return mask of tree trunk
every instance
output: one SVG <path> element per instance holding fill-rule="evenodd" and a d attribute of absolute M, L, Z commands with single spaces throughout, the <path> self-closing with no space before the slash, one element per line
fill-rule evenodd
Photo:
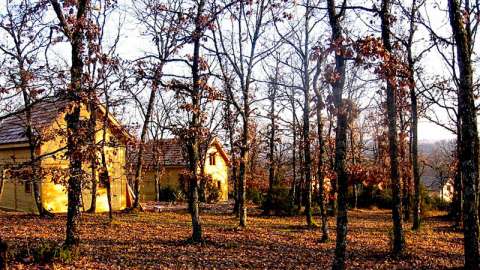
<path fill-rule="evenodd" d="M 135 169 L 134 188 L 135 197 L 133 205 L 133 209 L 138 209 L 140 205 L 140 183 L 142 179 L 143 160 L 144 146 L 146 140 L 150 119 L 153 111 L 153 107 L 155 100 L 156 96 L 157 88 L 156 86 L 152 86 L 152 90 L 151 90 L 144 121 L 142 128 L 137 156 L 136 167 Z"/>
<path fill-rule="evenodd" d="M 421 199 L 422 201 L 420 190 L 420 177 L 418 157 L 418 119 L 417 96 L 415 91 L 414 70 L 414 62 L 412 54 L 412 46 L 415 27 L 414 19 L 417 12 L 416 0 L 412 0 L 412 8 L 410 16 L 410 33 L 408 42 L 409 46 L 407 47 L 408 61 L 408 65 L 410 73 L 410 90 L 411 112 L 411 144 L 410 148 L 411 154 L 412 169 L 414 188 L 413 222 L 412 229 L 415 230 L 419 230 L 421 225 Z"/>
<path fill-rule="evenodd" d="M 106 160 L 104 163 L 104 158 L 105 154 L 102 153 L 102 165 L 101 172 L 99 176 L 100 177 L 100 181 L 105 187 L 107 191 L 107 200 L 109 212 L 109 220 L 112 221 L 113 217 L 112 207 L 111 200 L 111 180 L 106 163 Z"/>
<path fill-rule="evenodd" d="M 463 220 L 462 216 L 463 210 L 463 188 L 462 171 L 462 167 L 459 161 L 456 165 L 456 170 L 454 180 L 454 195 L 453 193 L 451 212 L 450 214 L 453 218 L 455 222 L 455 227 L 459 228 L 463 228 Z M 457 161 L 461 154 L 460 145 L 461 141 L 460 124 L 460 120 L 457 120 L 457 136 L 456 151 L 456 155 Z"/>
<path fill-rule="evenodd" d="M 199 201 L 205 204 L 207 196 L 206 191 L 206 180 L 207 180 L 205 175 L 204 162 L 200 162 L 199 163 L 200 168 L 199 191 Z M 203 165 L 201 164 L 203 163 Z"/>
<path fill-rule="evenodd" d="M 291 204 L 295 206 L 296 200 L 296 196 L 299 191 L 300 190 L 296 189 L 297 183 L 297 173 L 296 166 L 297 162 L 296 158 L 297 136 L 296 118 L 295 99 L 294 94 L 295 92 L 293 88 L 292 89 L 291 97 L 292 115 L 293 122 L 292 125 L 293 140 L 292 149 L 292 183 L 290 192 L 291 198 Z"/>
<path fill-rule="evenodd" d="M 231 180 L 233 184 L 233 193 L 234 203 L 233 212 L 237 218 L 239 215 L 239 206 L 238 187 L 238 183 L 237 170 L 236 161 L 233 157 L 233 154 L 232 156 L 231 163 L 232 161 L 231 170 Z"/>
<path fill-rule="evenodd" d="M 358 198 L 357 191 L 357 184 L 353 183 L 352 185 L 352 189 L 353 201 L 354 199 L 353 204 L 353 209 L 357 210 L 357 196 Z"/>
<path fill-rule="evenodd" d="M 402 204 L 403 210 L 402 208 L 403 217 L 402 217 L 405 222 L 408 222 L 410 219 L 410 203 L 411 205 L 410 196 L 410 183 L 411 185 L 410 177 L 407 175 L 402 175 L 404 176 L 400 178 L 403 180 L 402 193 L 403 198 L 402 199 Z M 400 142 L 400 146 L 401 152 L 400 158 L 402 161 L 401 166 L 406 166 L 406 158 L 407 160 L 406 151 L 406 146 L 403 140 Z"/>
<path fill-rule="evenodd" d="M 91 195 L 91 204 L 90 208 L 87 212 L 94 213 L 96 212 L 97 186 L 97 165 L 96 146 L 95 148 L 96 140 L 96 134 L 97 110 L 95 102 L 94 97 L 90 96 L 89 105 L 90 116 L 89 121 L 89 128 L 91 144 L 95 154 L 94 153 L 95 158 L 91 162 L 91 182 L 92 186 Z M 92 90 L 89 91 L 93 92 Z"/>
<path fill-rule="evenodd" d="M 317 165 L 318 193 L 318 203 L 320 207 L 320 213 L 322 224 L 321 223 L 322 236 L 320 240 L 321 243 L 327 242 L 329 238 L 328 221 L 326 206 L 325 189 L 325 180 L 324 163 L 325 145 L 323 133 L 324 123 L 322 119 L 322 109 L 324 109 L 324 104 L 322 94 L 318 86 L 318 81 L 322 71 L 321 67 L 322 59 L 317 59 L 315 74 L 314 74 L 312 86 L 316 97 L 316 108 L 318 148 Z"/>
<path fill-rule="evenodd" d="M 0 167 L 0 199 L 3 193 L 4 187 L 5 178 L 4 177 L 4 168 L 2 167 Z"/>
<path fill-rule="evenodd" d="M 69 168 L 70 176 L 68 180 L 68 200 L 67 223 L 65 246 L 70 247 L 78 245 L 80 241 L 79 226 L 81 215 L 80 211 L 81 197 L 81 184 L 83 171 L 82 170 L 82 159 L 79 153 L 81 146 L 77 141 L 77 135 L 80 129 L 80 95 L 83 90 L 83 84 L 82 79 L 84 63 L 82 59 L 83 43 L 84 36 L 83 29 L 74 33 L 74 38 L 72 44 L 71 86 L 68 91 L 67 95 L 68 101 L 74 104 L 73 109 L 67 113 L 66 118 L 68 134 L 67 141 L 67 145 L 69 156 Z"/>
<path fill-rule="evenodd" d="M 246 165 L 248 161 L 248 130 L 249 128 L 248 117 L 244 116 L 242 136 L 242 145 L 240 151 L 240 162 L 238 184 L 238 190 L 239 212 L 239 227 L 246 227 L 247 223 L 247 218 L 246 195 Z M 249 111 L 249 106 L 246 101 L 244 104 L 244 111 Z"/>
<path fill-rule="evenodd" d="M 109 175 L 107 173 L 106 177 L 107 176 L 106 180 L 107 198 L 109 213 L 109 220 L 112 221 L 113 219 L 112 199 L 111 184 L 111 179 Z"/>
<path fill-rule="evenodd" d="M 231 173 L 230 178 L 233 184 L 233 191 L 234 203 L 233 212 L 238 218 L 239 212 L 239 207 L 238 186 L 237 168 L 235 150 L 234 146 L 235 142 L 234 133 L 234 127 L 232 115 L 232 111 L 230 109 L 230 105 L 229 103 L 227 108 L 228 126 L 228 131 L 230 144 L 231 168 Z"/>
<path fill-rule="evenodd" d="M 74 28 L 69 28 L 65 23 L 66 18 L 63 13 L 63 9 L 57 0 L 50 0 L 56 15 L 65 34 L 69 39 L 71 46 L 71 83 L 68 88 L 66 97 L 72 108 L 67 113 L 65 117 L 67 125 L 67 152 L 69 160 L 69 175 L 67 192 L 68 202 L 67 211 L 66 238 L 64 244 L 66 248 L 71 248 L 78 245 L 80 241 L 79 228 L 78 228 L 81 217 L 80 209 L 83 173 L 82 168 L 82 155 L 80 152 L 85 143 L 77 140 L 78 134 L 80 130 L 80 105 L 82 92 L 84 92 L 83 72 L 84 64 L 83 59 L 85 36 L 86 23 L 76 23 Z M 90 8 L 90 0 L 79 0 L 76 5 L 77 7 L 76 20 L 83 22 L 87 16 Z"/>
<path fill-rule="evenodd" d="M 390 166 L 390 172 L 392 195 L 393 242 L 393 254 L 398 255 L 404 251 L 404 240 L 402 224 L 401 186 L 400 181 L 398 158 L 397 120 L 396 90 L 394 85 L 387 79 L 387 114 Z M 390 39 L 390 27 L 391 19 L 390 8 L 391 4 L 390 0 L 382 0 L 380 17 L 381 17 L 382 40 L 386 51 L 392 54 L 392 45 Z"/>
<path fill-rule="evenodd" d="M 193 130 L 193 136 L 188 136 L 187 143 L 187 150 L 188 152 L 190 180 L 189 187 L 189 206 L 192 222 L 192 235 L 191 240 L 194 242 L 199 242 L 203 241 L 202 234 L 200 215 L 198 189 L 198 172 L 200 155 L 199 148 L 199 136 L 201 127 L 200 104 L 201 93 L 200 90 L 200 77 L 199 70 L 201 39 L 204 27 L 202 23 L 205 1 L 206 0 L 200 0 L 197 7 L 197 11 L 195 19 L 195 29 L 193 33 L 193 47 L 192 70 L 192 81 L 193 85 L 191 95 L 191 100 L 193 109 L 190 123 L 189 124 L 189 130 Z"/>
<path fill-rule="evenodd" d="M 410 93 L 411 99 L 412 121 L 412 143 L 411 147 L 412 165 L 414 185 L 414 200 L 413 223 L 412 230 L 419 230 L 421 225 L 421 201 L 420 180 L 420 176 L 418 160 L 418 126 L 417 105 L 417 101 L 416 94 L 413 87 Z"/>
<path fill-rule="evenodd" d="M 352 165 L 356 165 L 355 145 L 354 130 L 354 128 L 352 127 L 349 128 L 350 132 L 350 143 L 351 159 Z M 357 183 L 353 183 L 352 186 L 352 190 L 354 198 L 354 209 L 357 209 L 357 196 L 358 198 L 357 189 Z"/>
<path fill-rule="evenodd" d="M 336 179 L 332 177 L 330 180 L 330 188 L 331 186 L 329 202 L 331 209 L 331 216 L 336 216 L 337 214 L 337 192 L 338 188 Z M 335 170 L 335 156 L 333 152 L 335 151 L 333 145 L 329 144 L 330 157 L 329 162 L 330 160 L 330 167 Z M 329 119 L 329 125 L 327 138 L 331 139 L 333 127 L 333 118 L 332 114 L 330 114 Z"/>
<path fill-rule="evenodd" d="M 41 189 L 40 191 L 41 180 L 38 176 L 38 163 L 36 159 L 35 151 L 37 146 L 35 140 L 32 127 L 31 118 L 31 112 L 29 100 L 26 91 L 21 90 L 24 92 L 24 97 L 26 108 L 27 129 L 26 132 L 29 143 L 29 147 L 30 159 L 32 171 L 32 182 L 34 194 L 34 197 L 37 209 L 39 213 L 40 217 L 43 217 L 51 215 L 43 206 L 41 196 Z"/>
<path fill-rule="evenodd" d="M 79 229 L 78 227 L 80 222 L 81 214 L 80 210 L 81 198 L 82 164 L 82 159 L 78 153 L 80 145 L 76 144 L 76 135 L 79 129 L 80 106 L 77 100 L 78 96 L 77 93 L 69 92 L 69 101 L 77 103 L 71 113 L 68 113 L 66 117 L 68 130 L 68 137 L 67 142 L 70 161 L 69 170 L 70 176 L 68 180 L 68 195 L 67 225 L 65 246 L 70 247 L 78 245 L 80 241 Z M 75 82 L 73 82 L 77 89 L 81 89 L 81 85 L 80 80 L 82 71 L 73 65 L 72 70 L 72 79 L 77 78 Z"/>
<path fill-rule="evenodd" d="M 321 114 L 323 103 L 321 93 L 317 92 L 317 104 L 316 108 L 317 120 L 318 151 L 317 164 L 317 175 L 319 187 L 318 194 L 319 194 L 318 199 L 319 199 L 320 213 L 322 222 L 321 227 L 322 232 L 322 236 L 320 240 L 323 243 L 328 241 L 329 237 L 328 220 L 326 208 L 325 189 L 324 164 L 324 151 L 323 128 L 323 123 Z M 316 89 L 316 80 L 314 80 L 314 89 Z"/>
<path fill-rule="evenodd" d="M 304 176 L 304 171 L 303 167 L 304 161 L 304 154 L 303 150 L 301 141 L 298 145 L 299 149 L 298 148 L 299 154 L 299 162 L 302 167 L 301 168 L 300 172 L 300 176 L 297 187 L 297 202 L 296 204 L 298 208 L 298 212 L 300 212 L 304 203 L 304 196 L 305 192 L 304 181 L 305 177 Z"/>
<path fill-rule="evenodd" d="M 32 183 L 33 187 L 33 193 L 36 206 L 40 217 L 51 215 L 43 206 L 41 198 L 41 192 L 40 188 L 42 180 L 38 176 L 38 162 L 36 159 L 36 149 L 39 143 L 37 140 L 38 139 L 34 133 L 31 114 L 31 92 L 29 92 L 29 82 L 31 75 L 29 71 L 25 69 L 25 64 L 28 60 L 25 55 L 26 46 L 22 49 L 23 42 L 21 36 L 25 29 L 27 22 L 22 20 L 22 24 L 17 27 L 11 26 L 9 33 L 13 40 L 13 47 L 15 58 L 18 62 L 18 74 L 20 77 L 19 84 L 15 83 L 15 87 L 17 87 L 21 90 L 25 108 L 25 119 L 26 121 L 25 134 L 28 140 L 29 148 L 31 173 L 30 178 L 27 183 L 28 184 Z M 27 13 L 23 15 L 28 15 L 28 11 Z"/>
<path fill-rule="evenodd" d="M 28 139 L 30 158 L 30 164 L 32 171 L 32 175 L 31 175 L 35 201 L 37 209 L 41 218 L 50 215 L 51 215 L 43 206 L 41 198 L 41 192 L 40 187 L 41 183 L 41 179 L 38 178 L 38 163 L 36 159 L 35 151 L 37 147 L 37 143 L 33 130 L 31 115 L 31 110 L 30 97 L 27 90 L 28 86 L 27 72 L 24 68 L 24 61 L 22 57 L 20 57 L 19 69 L 21 81 L 20 86 L 21 89 L 25 107 L 26 125 L 26 135 Z M 23 53 L 19 50 L 18 53 L 20 55 Z"/>
<path fill-rule="evenodd" d="M 250 51 L 248 60 L 243 56 L 242 42 L 242 38 L 239 39 L 240 46 L 241 64 L 240 80 L 241 89 L 243 98 L 243 124 L 240 154 L 239 183 L 239 197 L 240 227 L 246 227 L 247 221 L 246 190 L 246 176 L 247 170 L 246 166 L 249 158 L 249 140 L 250 112 L 250 85 L 252 82 L 252 75 L 255 56 L 255 51 L 258 40 L 261 33 L 260 29 L 262 25 L 262 21 L 265 10 L 264 0 L 260 0 L 258 4 L 260 6 L 257 11 L 256 15 L 258 20 L 255 23 L 255 27 L 251 38 Z M 240 5 L 238 21 L 240 25 L 242 24 L 241 19 L 246 13 L 245 8 L 246 2 L 240 1 Z M 243 62 L 247 63 L 247 66 L 244 70 Z"/>
<path fill-rule="evenodd" d="M 275 147 L 276 125 L 275 106 L 278 84 L 278 61 L 277 66 L 275 72 L 275 76 L 271 92 L 269 97 L 270 101 L 270 110 L 269 114 L 270 122 L 270 134 L 268 143 L 269 147 L 269 151 L 268 155 L 269 159 L 269 190 L 268 190 L 266 207 L 264 210 L 266 215 L 270 214 L 273 207 L 273 202 L 275 179 Z"/>
<path fill-rule="evenodd" d="M 346 252 L 347 242 L 348 210 L 347 205 L 348 183 L 348 178 L 346 170 L 347 134 L 348 122 L 347 113 L 343 99 L 343 93 L 345 81 L 345 70 L 346 62 L 345 58 L 340 51 L 335 51 L 335 72 L 339 77 L 331 83 L 333 90 L 333 101 L 335 106 L 337 117 L 337 123 L 335 141 L 335 165 L 334 167 L 336 174 L 338 189 L 338 197 L 337 201 L 338 205 L 337 213 L 336 240 L 335 255 L 332 269 L 345 269 Z M 330 26 L 332 30 L 332 38 L 331 42 L 334 44 L 338 43 L 343 44 L 342 27 L 340 23 L 341 15 L 337 14 L 334 0 L 327 0 L 327 6 Z"/>
<path fill-rule="evenodd" d="M 155 190 L 155 199 L 158 203 L 159 202 L 161 198 L 160 197 L 160 188 L 161 190 L 160 183 L 160 169 L 158 164 L 157 163 L 154 174 Z"/>
<path fill-rule="evenodd" d="M 309 35 L 310 29 L 309 23 L 311 8 L 307 2 L 304 30 L 305 39 L 304 48 L 304 56 L 302 60 L 303 64 L 303 85 L 304 97 L 303 128 L 303 141 L 304 161 L 305 183 L 306 187 L 305 200 L 305 213 L 307 226 L 312 227 L 314 224 L 312 213 L 312 183 L 311 170 L 312 164 L 310 144 L 310 120 L 309 122 L 310 114 L 310 79 L 309 60 L 310 62 L 309 53 Z"/>
<path fill-rule="evenodd" d="M 102 182 L 105 186 L 107 191 L 107 198 L 109 213 L 109 218 L 111 222 L 113 218 L 111 199 L 111 179 L 108 171 L 107 160 L 105 152 L 105 148 L 107 136 L 106 137 L 108 123 L 109 107 L 109 97 L 107 93 L 105 94 L 106 98 L 105 115 L 103 121 L 103 125 L 102 142 L 101 149 L 102 171 L 100 176 Z"/>
<path fill-rule="evenodd" d="M 402 193 L 401 192 L 402 200 L 402 217 L 405 222 L 410 221 L 411 195 L 411 177 L 402 170 L 400 168 L 410 168 L 406 166 L 410 163 L 409 159 L 410 155 L 407 156 L 407 147 L 405 139 L 406 135 L 407 124 L 404 118 L 404 114 L 401 107 L 399 110 L 399 131 L 400 135 L 399 144 L 399 156 L 400 160 L 399 165 L 399 173 L 402 175 L 400 176 L 402 187 L 401 185 Z M 411 151 L 409 149 L 408 153 Z"/>
<path fill-rule="evenodd" d="M 459 72 L 458 107 L 458 111 L 460 122 L 460 132 L 461 136 L 459 161 L 461 165 L 464 189 L 463 194 L 464 247 L 465 261 L 465 269 L 480 269 L 479 237 L 479 226 L 477 197 L 478 188 L 479 144 L 473 82 L 473 70 L 471 58 L 472 52 L 472 38 L 469 26 L 464 25 L 465 18 L 469 23 L 469 19 L 464 16 L 469 12 L 463 12 L 459 3 L 457 0 L 448 0 L 449 17 L 456 46 Z"/>
<path fill-rule="evenodd" d="M 7 262 L 8 246 L 6 242 L 4 242 L 0 237 L 0 270 L 7 270 L 8 268 Z"/>

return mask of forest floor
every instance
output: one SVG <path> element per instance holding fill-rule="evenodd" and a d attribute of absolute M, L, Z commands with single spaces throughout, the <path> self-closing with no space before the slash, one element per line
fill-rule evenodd
<path fill-rule="evenodd" d="M 10 263 L 13 269 L 61 269 L 70 268 L 93 269 L 158 268 L 171 269 L 225 269 L 244 268 L 267 269 L 327 269 L 331 267 L 335 244 L 335 218 L 329 218 L 331 240 L 327 243 L 319 243 L 320 229 L 307 229 L 303 216 L 289 217 L 263 217 L 258 210 L 252 210 L 248 220 L 248 228 L 240 231 L 237 227 L 238 221 L 230 212 L 228 205 L 206 206 L 202 213 L 203 231 L 206 241 L 202 244 L 191 244 L 186 240 L 191 234 L 190 216 L 184 208 L 173 207 L 160 212 L 124 213 L 115 214 L 113 222 L 109 224 L 107 214 L 83 214 L 81 229 L 81 244 L 79 254 L 68 263 L 69 256 L 62 255 L 64 262 L 57 260 L 53 263 L 40 265 L 33 262 L 50 246 L 61 245 L 65 231 L 65 215 L 59 215 L 51 219 L 41 219 L 35 216 L 15 213 L 0 212 L 0 235 L 10 246 Z M 442 213 L 433 213 L 425 221 L 421 231 L 416 233 L 406 229 L 407 252 L 401 258 L 393 258 L 389 255 L 391 228 L 391 218 L 389 210 L 349 210 L 348 256 L 347 263 L 349 269 L 433 269 L 460 268 L 463 263 L 462 233 L 452 230 L 452 224 L 441 217 Z M 412 224 L 406 224 L 405 228 L 409 228 Z"/>

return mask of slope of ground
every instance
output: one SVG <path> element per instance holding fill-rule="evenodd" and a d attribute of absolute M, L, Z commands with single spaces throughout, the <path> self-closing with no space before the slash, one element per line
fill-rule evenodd
<path fill-rule="evenodd" d="M 147 212 L 136 214 L 117 214 L 110 225 L 106 215 L 98 215 L 84 214 L 81 229 L 82 242 L 80 254 L 71 264 L 57 263 L 45 267 L 110 269 L 139 268 L 144 269 L 175 268 L 230 269 L 234 268 L 305 269 L 326 269 L 331 267 L 334 247 L 334 218 L 329 219 L 330 225 L 331 241 L 323 244 L 316 242 L 320 237 L 319 229 L 309 230 L 304 226 L 305 222 L 303 217 L 263 217 L 257 214 L 250 216 L 248 220 L 249 227 L 244 230 L 237 230 L 237 219 L 229 213 L 226 206 L 207 207 L 202 213 L 203 229 L 206 240 L 203 245 L 191 244 L 186 241 L 191 231 L 189 214 L 185 210 L 174 208 L 159 212 Z M 427 218 L 420 234 L 406 230 L 406 237 L 408 252 L 401 258 L 393 258 L 389 257 L 391 222 L 389 211 L 375 210 L 351 210 L 349 214 L 348 257 L 348 269 L 433 269 L 456 268 L 463 266 L 462 234 L 451 229 L 451 224 L 437 216 Z M 43 220 L 33 216 L 13 213 L 0 212 L 0 237 L 6 240 L 11 247 L 11 258 L 21 250 L 31 250 L 46 243 L 61 244 L 65 228 L 65 216 L 58 216 L 52 219 Z M 37 268 L 38 265 L 12 261 L 16 268 Z"/>

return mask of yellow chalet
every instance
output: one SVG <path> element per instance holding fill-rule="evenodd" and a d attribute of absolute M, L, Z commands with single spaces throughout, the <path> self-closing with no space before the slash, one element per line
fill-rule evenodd
<path fill-rule="evenodd" d="M 159 185 L 158 189 L 169 187 L 175 190 L 184 190 L 185 179 L 184 176 L 188 170 L 187 161 L 181 140 L 174 138 L 165 139 L 148 142 L 145 146 L 144 159 L 144 171 L 141 184 L 140 201 L 152 201 L 156 200 L 156 183 L 155 179 L 157 175 Z M 212 141 L 207 149 L 203 169 L 204 176 L 210 176 L 211 184 L 218 188 L 220 194 L 219 201 L 228 201 L 228 185 L 229 159 L 222 145 L 216 137 Z M 129 154 L 130 166 L 130 180 L 134 179 L 135 154 Z"/>
<path fill-rule="evenodd" d="M 54 213 L 67 212 L 67 195 L 65 182 L 69 176 L 65 174 L 58 176 L 58 172 L 68 170 L 69 162 L 65 155 L 66 140 L 65 136 L 66 132 L 65 109 L 68 102 L 59 98 L 49 98 L 34 104 L 31 108 L 32 124 L 34 132 L 44 139 L 39 142 L 35 151 L 37 157 L 41 157 L 38 165 L 42 172 L 40 182 L 40 194 L 42 203 L 45 209 Z M 22 211 L 32 213 L 38 212 L 36 207 L 31 179 L 9 178 L 9 168 L 17 167 L 30 161 L 30 156 L 28 140 L 25 134 L 25 114 L 21 112 L 10 116 L 0 122 L 0 208 L 10 210 Z M 112 210 L 123 210 L 131 200 L 129 196 L 125 171 L 126 159 L 126 144 L 131 137 L 113 116 L 109 115 L 106 133 L 106 140 L 105 153 L 107 158 L 108 170 L 111 177 Z M 96 211 L 101 212 L 108 211 L 106 188 L 99 183 L 97 188 Z M 82 199 L 83 203 L 81 210 L 89 210 L 91 202 L 91 181 L 84 180 L 83 184 Z M 105 113 L 105 108 L 98 106 L 96 138 L 97 143 L 101 142 L 103 135 L 102 123 Z M 89 117 L 89 112 L 83 104 L 81 110 L 81 120 L 86 122 Z M 91 170 L 90 164 L 84 164 L 84 172 L 90 176 Z"/>

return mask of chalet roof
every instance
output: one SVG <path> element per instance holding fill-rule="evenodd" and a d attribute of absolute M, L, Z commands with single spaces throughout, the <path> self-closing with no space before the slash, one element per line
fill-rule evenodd
<path fill-rule="evenodd" d="M 64 110 L 68 103 L 65 99 L 54 97 L 49 97 L 35 103 L 32 103 L 31 110 L 31 119 L 33 130 L 36 134 L 38 134 L 48 127 L 52 125 L 60 113 Z M 28 139 L 26 135 L 26 118 L 25 111 L 23 108 L 18 111 L 9 115 L 0 121 L 0 145 L 5 144 L 15 144 L 28 142 Z M 122 130 L 122 132 L 126 137 L 131 136 L 119 125 L 118 121 L 111 116 L 109 121 Z M 104 112 L 103 106 L 99 106 L 99 111 Z"/>
<path fill-rule="evenodd" d="M 156 140 L 151 140 L 145 143 L 144 147 L 143 158 L 143 164 L 144 168 L 148 170 L 153 168 L 157 165 L 164 166 L 176 166 L 183 167 L 187 166 L 186 156 L 184 156 L 184 151 L 182 148 L 183 144 L 179 139 L 173 138 L 166 139 Z M 137 163 L 138 151 L 138 145 L 129 147 L 128 164 L 133 167 Z"/>
<path fill-rule="evenodd" d="M 187 166 L 187 161 L 182 148 L 182 142 L 175 138 L 168 138 L 170 139 L 165 139 L 153 141 L 149 141 L 146 145 L 144 159 L 145 164 L 153 165 L 156 157 L 160 165 L 167 166 Z"/>
<path fill-rule="evenodd" d="M 31 110 L 31 114 L 32 126 L 35 134 L 49 126 L 55 121 L 59 112 L 64 109 L 67 103 L 65 100 L 53 99 L 46 99 L 32 105 Z M 0 144 L 5 144 L 24 143 L 29 141 L 26 135 L 26 117 L 23 109 L 13 114 L 0 121 Z"/>
<path fill-rule="evenodd" d="M 143 163 L 146 169 L 152 168 L 156 165 L 154 160 L 158 160 L 158 165 L 167 167 L 170 166 L 187 167 L 187 158 L 183 148 L 184 146 L 183 142 L 176 138 L 166 138 L 168 139 L 154 140 L 149 141 L 144 145 Z M 135 165 L 137 160 L 137 150 L 130 147 L 129 152 L 128 163 L 131 165 Z M 224 159 L 228 162 L 230 161 L 222 148 L 220 143 L 217 139 L 214 139 L 210 145 L 215 145 Z"/>

